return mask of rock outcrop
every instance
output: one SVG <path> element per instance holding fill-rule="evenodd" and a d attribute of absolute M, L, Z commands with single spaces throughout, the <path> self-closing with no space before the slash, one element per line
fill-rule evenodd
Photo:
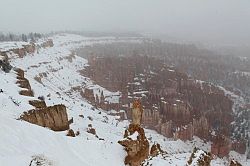
<path fill-rule="evenodd" d="M 43 48 L 52 47 L 54 46 L 53 41 L 52 39 L 48 39 L 48 40 L 42 43 L 41 45 Z"/>
<path fill-rule="evenodd" d="M 76 136 L 73 130 L 71 129 L 69 129 L 67 135 L 67 136 L 71 137 L 75 137 Z"/>
<path fill-rule="evenodd" d="M 243 166 L 241 164 L 234 160 L 231 160 L 230 165 L 228 166 Z"/>
<path fill-rule="evenodd" d="M 87 130 L 87 132 L 96 136 L 96 132 L 95 128 L 89 127 Z"/>
<path fill-rule="evenodd" d="M 143 161 L 149 157 L 149 152 L 150 146 L 149 148 L 149 143 L 145 135 L 144 129 L 139 125 L 141 125 L 141 121 L 143 109 L 142 108 L 141 103 L 138 99 L 133 102 L 132 115 L 132 122 L 127 130 L 125 130 L 124 136 L 124 140 L 118 141 L 118 143 L 122 145 L 125 149 L 128 155 L 126 157 L 124 162 L 126 166 L 128 164 L 131 166 L 140 166 Z"/>
<path fill-rule="evenodd" d="M 56 105 L 48 107 L 39 109 L 34 109 L 27 112 L 24 112 L 20 117 L 20 119 L 24 120 L 30 123 L 38 125 L 43 127 L 47 127 L 55 131 L 61 131 L 68 130 L 69 128 L 68 117 L 66 109 L 67 108 L 63 105 Z"/>
<path fill-rule="evenodd" d="M 36 49 L 38 51 L 41 47 L 43 48 L 52 47 L 54 46 L 53 41 L 52 39 L 48 39 L 48 40 L 43 42 L 39 44 L 36 44 L 32 42 L 26 44 L 19 47 L 14 48 L 7 50 L 3 52 L 0 53 L 3 54 L 9 54 L 13 53 L 17 55 L 19 58 L 23 58 L 24 57 L 28 54 L 32 54 L 35 53 Z"/>
<path fill-rule="evenodd" d="M 29 81 L 26 77 L 25 79 L 24 72 L 22 69 L 19 68 L 14 70 L 17 72 L 17 80 L 16 84 L 17 83 L 19 87 L 23 88 L 23 89 L 19 91 L 20 96 L 21 95 L 34 97 L 34 93 L 32 89 L 31 88 Z"/>
<path fill-rule="evenodd" d="M 0 50 L 0 69 L 1 67 L 3 71 L 7 73 L 12 69 L 12 67 L 9 62 L 8 59 L 8 57 L 6 53 L 2 53 Z"/>
<path fill-rule="evenodd" d="M 31 105 L 38 109 L 45 108 L 47 107 L 45 101 L 41 100 L 30 100 L 29 103 Z"/>
<path fill-rule="evenodd" d="M 150 150 L 150 154 L 153 158 L 154 157 L 160 154 L 167 153 L 165 152 L 161 149 L 160 144 L 156 143 L 157 144 L 153 144 Z"/>
<path fill-rule="evenodd" d="M 229 156 L 228 155 L 231 149 L 232 144 L 230 139 L 222 135 L 219 135 L 213 138 L 213 142 L 211 146 L 211 153 L 218 156 L 219 157 Z"/>
<path fill-rule="evenodd" d="M 138 125 L 130 124 L 128 129 L 126 131 L 125 129 L 124 140 L 118 141 L 118 143 L 122 145 L 125 149 L 128 155 L 126 157 L 124 163 L 129 165 L 132 166 L 140 166 L 143 161 L 148 158 L 149 154 L 149 143 L 146 137 L 145 136 L 144 129 L 142 128 Z"/>
<path fill-rule="evenodd" d="M 201 149 L 194 148 L 194 149 L 187 163 L 187 165 L 198 166 L 210 166 L 210 163 L 212 159 L 212 157 L 211 153 L 200 150 Z"/>
<path fill-rule="evenodd" d="M 132 116 L 132 124 L 136 125 L 140 125 L 142 120 L 142 115 L 143 111 L 142 106 L 139 100 L 135 100 L 133 103 Z"/>

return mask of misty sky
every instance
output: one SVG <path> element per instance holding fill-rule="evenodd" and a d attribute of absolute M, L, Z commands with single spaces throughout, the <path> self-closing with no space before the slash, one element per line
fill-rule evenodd
<path fill-rule="evenodd" d="M 159 33 L 180 38 L 201 41 L 208 41 L 243 44 L 250 43 L 250 0 L 0 0 L 0 31 L 9 32 L 45 32 L 59 30 L 74 30 L 97 31 L 136 31 L 146 33 Z"/>

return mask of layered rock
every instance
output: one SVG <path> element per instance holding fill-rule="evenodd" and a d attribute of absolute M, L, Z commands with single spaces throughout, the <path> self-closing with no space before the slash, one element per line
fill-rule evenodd
<path fill-rule="evenodd" d="M 15 70 L 17 73 L 17 82 L 16 82 L 19 86 L 20 87 L 23 89 L 19 91 L 20 96 L 21 95 L 34 97 L 34 93 L 32 89 L 31 88 L 29 81 L 26 77 L 25 79 L 24 72 L 23 70 L 19 68 L 20 69 L 15 69 Z"/>
<path fill-rule="evenodd" d="M 54 46 L 53 41 L 54 40 L 49 39 L 48 40 L 43 42 L 44 43 L 38 44 L 36 44 L 32 42 L 21 46 L 21 47 L 11 49 L 4 52 L 6 54 L 13 53 L 17 55 L 18 57 L 22 58 L 28 54 L 32 54 L 41 47 L 45 48 L 49 47 L 53 47 Z"/>
<path fill-rule="evenodd" d="M 231 140 L 223 135 L 219 135 L 214 138 L 213 137 L 213 142 L 211 146 L 211 153 L 220 157 L 228 156 L 229 153 L 231 149 L 232 143 L 231 145 Z"/>
<path fill-rule="evenodd" d="M 86 88 L 81 92 L 81 96 L 83 97 L 92 103 L 95 103 L 95 98 L 93 89 L 90 89 Z"/>
<path fill-rule="evenodd" d="M 63 105 L 55 105 L 49 107 L 38 109 L 34 109 L 27 112 L 24 112 L 20 117 L 20 119 L 24 120 L 30 123 L 35 124 L 40 126 L 49 128 L 52 130 L 57 131 L 61 131 L 68 130 L 69 128 L 68 117 L 66 109 L 67 108 Z"/>
<path fill-rule="evenodd" d="M 132 112 L 128 110 L 134 99 L 140 98 L 143 106 L 144 106 L 144 112 L 142 112 L 142 123 L 149 128 L 157 130 L 162 134 L 169 137 L 173 137 L 176 139 L 189 140 L 195 135 L 203 139 L 209 140 L 211 136 L 209 131 L 214 130 L 220 130 L 224 135 L 229 135 L 230 130 L 229 126 L 233 119 L 232 114 L 232 101 L 226 96 L 222 90 L 215 86 L 204 82 L 197 81 L 188 77 L 188 75 L 173 68 L 168 67 L 158 59 L 150 57 L 135 54 L 132 56 L 120 56 L 118 57 L 106 55 L 99 56 L 91 55 L 87 57 L 90 65 L 84 70 L 81 73 L 88 76 L 99 84 L 111 91 L 119 91 L 123 94 L 120 99 L 121 105 L 120 103 L 121 109 L 126 110 L 128 118 L 132 119 Z M 84 95 L 83 96 L 93 103 L 100 104 L 106 111 L 110 103 L 105 103 L 104 99 L 95 96 L 91 90 L 85 90 Z"/>
<path fill-rule="evenodd" d="M 132 124 L 135 125 L 139 125 L 141 124 L 143 111 L 142 106 L 139 100 L 135 100 L 133 103 L 132 116 Z"/>
<path fill-rule="evenodd" d="M 94 53 L 87 56 L 90 66 L 87 67 L 80 73 L 88 76 L 96 82 L 111 91 L 119 91 L 122 93 L 119 105 L 121 110 L 125 110 L 127 119 L 133 119 L 133 113 L 130 109 L 134 99 L 140 99 L 143 106 L 142 119 L 142 125 L 146 127 L 157 131 L 164 136 L 184 140 L 191 140 L 193 136 L 197 136 L 206 141 L 213 141 L 211 133 L 215 132 L 223 135 L 230 139 L 234 118 L 234 114 L 232 110 L 233 103 L 229 96 L 220 88 L 212 84 L 196 80 L 192 78 L 187 74 L 180 70 L 174 67 L 168 67 L 159 59 L 147 56 L 139 55 L 134 52 L 127 56 L 113 56 L 102 52 L 99 54 L 95 52 L 94 47 L 90 47 Z M 111 108 L 109 103 L 105 101 L 105 97 L 96 96 L 93 92 L 87 90 L 85 97 L 96 105 L 106 110 Z M 236 140 L 240 142 L 232 146 L 232 149 L 242 153 L 245 149 L 243 140 Z M 221 154 L 227 154 L 228 148 Z M 215 142 L 214 149 L 218 149 L 218 147 Z"/>
<path fill-rule="evenodd" d="M 97 107 L 101 108 L 108 111 L 109 110 L 114 110 L 119 111 L 121 107 L 121 104 L 119 103 L 112 103 L 105 100 L 105 96 L 103 95 L 103 91 L 101 91 L 101 93 L 100 98 L 97 94 L 95 95 L 94 96 L 94 91 L 93 89 L 85 88 L 83 89 L 85 90 L 80 91 L 81 96 L 86 99 L 93 105 Z"/>
<path fill-rule="evenodd" d="M 246 150 L 247 146 L 246 148 L 247 141 L 243 140 L 239 141 L 233 141 L 232 144 L 232 148 L 231 149 L 241 154 L 245 154 L 245 153 L 247 149 Z"/>
<path fill-rule="evenodd" d="M 149 154 L 149 143 L 146 137 L 145 136 L 144 129 L 142 128 L 138 125 L 130 124 L 128 129 L 125 131 L 124 138 L 123 140 L 117 142 L 120 144 L 124 147 L 127 153 L 124 163 L 129 165 L 132 166 L 140 166 L 143 161 L 148 158 Z"/>
<path fill-rule="evenodd" d="M 122 145 L 125 149 L 128 155 L 126 157 L 124 162 L 126 166 L 127 163 L 131 166 L 140 166 L 143 161 L 148 158 L 149 154 L 149 143 L 145 135 L 144 129 L 141 126 L 140 128 L 141 122 L 143 109 L 139 100 L 135 100 L 133 103 L 132 114 L 132 122 L 127 130 L 125 130 L 124 136 L 124 140 L 118 141 L 118 143 Z"/>
<path fill-rule="evenodd" d="M 41 100 L 30 100 L 29 103 L 30 105 L 34 106 L 34 107 L 39 109 L 42 108 L 46 108 L 47 107 L 45 101 Z"/>

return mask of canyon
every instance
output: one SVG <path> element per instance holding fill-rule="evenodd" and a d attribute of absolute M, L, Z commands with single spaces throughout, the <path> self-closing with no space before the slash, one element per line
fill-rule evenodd
<path fill-rule="evenodd" d="M 122 165 L 126 164 L 133 165 L 197 165 L 201 164 L 222 165 L 228 165 L 232 159 L 232 164 L 237 164 L 236 160 L 242 163 L 248 163 L 242 154 L 248 150 L 245 145 L 245 138 L 232 140 L 231 133 L 234 126 L 230 124 L 235 121 L 234 113 L 235 102 L 229 96 L 226 90 L 213 84 L 197 80 L 174 66 L 167 65 L 160 59 L 137 54 L 135 50 L 130 56 L 116 55 L 114 57 L 102 56 L 91 53 L 82 58 L 78 48 L 85 45 L 89 48 L 94 48 L 93 43 L 104 45 L 126 41 L 136 43 L 145 39 L 132 38 L 120 39 L 108 37 L 104 38 L 86 38 L 78 35 L 60 34 L 47 39 L 31 43 L 21 43 L 11 45 L 7 43 L 0 43 L 0 50 L 8 55 L 8 61 L 13 68 L 8 71 L 0 71 L 1 77 L 0 81 L 1 85 L 0 99 L 1 105 L 0 121 L 2 128 L 0 141 L 5 143 L 0 145 L 3 152 L 0 156 L 0 164 L 11 165 L 15 164 L 26 165 L 39 163 L 43 165 L 87 165 Z M 35 50 L 29 53 L 24 46 L 28 45 L 35 46 Z M 14 54 L 13 49 L 21 49 L 26 53 L 19 55 L 17 50 Z M 15 160 L 9 160 L 10 155 Z M 200 148 L 193 151 L 196 146 Z M 213 157 L 211 159 L 210 150 Z"/>
<path fill-rule="evenodd" d="M 194 79 L 178 67 L 169 66 L 160 59 L 156 57 L 152 57 L 140 54 L 135 51 L 128 55 L 110 55 L 108 51 L 100 53 L 102 46 L 98 45 L 95 47 L 79 50 L 77 54 L 82 55 L 88 60 L 89 64 L 85 69 L 79 71 L 82 75 L 90 77 L 98 84 L 113 92 L 120 91 L 119 101 L 114 103 L 105 100 L 105 97 L 102 91 L 99 96 L 94 93 L 93 89 L 86 88 L 81 92 L 82 96 L 96 106 L 105 110 L 116 110 L 121 119 L 124 119 L 126 113 L 127 118 L 131 120 L 131 113 L 130 109 L 134 100 L 141 99 L 144 111 L 142 117 L 142 124 L 147 128 L 155 130 L 159 133 L 169 138 L 185 140 L 192 140 L 193 136 L 197 136 L 207 141 L 213 141 L 211 149 L 212 153 L 221 157 L 228 155 L 231 149 L 244 154 L 246 150 L 247 137 L 241 137 L 237 139 L 232 138 L 234 127 L 231 123 L 236 120 L 233 109 L 234 105 L 234 101 L 225 93 L 225 90 L 211 83 Z"/>

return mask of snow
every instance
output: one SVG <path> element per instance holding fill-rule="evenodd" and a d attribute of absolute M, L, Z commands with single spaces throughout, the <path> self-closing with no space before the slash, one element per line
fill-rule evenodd
<path fill-rule="evenodd" d="M 174 72 L 174 70 L 168 69 L 168 71 L 173 72 Z"/>
<path fill-rule="evenodd" d="M 0 61 L 2 61 L 6 59 L 5 57 L 0 55 Z"/>
<path fill-rule="evenodd" d="M 128 137 L 133 140 L 137 140 L 138 135 L 139 135 L 137 131 L 136 132 L 129 136 Z"/>
<path fill-rule="evenodd" d="M 7 51 L 13 49 L 19 48 L 23 48 L 24 45 L 28 45 L 30 43 L 26 42 L 19 41 L 17 42 L 0 42 L 0 51 L 5 52 L 3 51 Z"/>
<path fill-rule="evenodd" d="M 78 166 L 103 166 L 107 165 L 112 166 L 122 166 L 125 158 L 126 154 L 122 146 L 117 143 L 118 140 L 122 140 L 124 132 L 129 123 L 128 121 L 118 121 L 115 116 L 111 116 L 101 109 L 96 109 L 84 99 L 81 96 L 79 91 L 71 89 L 74 87 L 93 87 L 96 94 L 102 89 L 106 99 L 113 102 L 118 102 L 120 92 L 111 92 L 100 86 L 95 84 L 91 79 L 81 75 L 78 71 L 88 65 L 87 60 L 76 55 L 70 62 L 65 58 L 70 55 L 74 49 L 86 45 L 91 45 L 95 43 L 102 43 L 126 41 L 137 42 L 140 40 L 136 38 L 125 39 L 112 37 L 92 38 L 69 34 L 61 34 L 50 37 L 54 42 L 54 47 L 39 50 L 39 53 L 35 53 L 21 58 L 10 59 L 11 65 L 25 69 L 25 77 L 28 79 L 35 94 L 35 97 L 27 97 L 19 95 L 19 90 L 21 90 L 16 83 L 16 72 L 5 73 L 0 70 L 0 89 L 3 89 L 3 93 L 0 93 L 0 124 L 1 128 L 0 133 L 0 165 L 9 166 L 17 165 L 26 166 L 30 164 L 32 160 L 36 161 L 38 160 L 48 165 L 57 166 L 66 166 L 71 165 Z M 17 120 L 23 112 L 34 108 L 27 101 L 36 99 L 40 96 L 45 96 L 46 105 L 63 104 L 67 107 L 69 120 L 72 116 L 75 122 L 69 126 L 75 131 L 79 131 L 80 135 L 74 138 L 65 136 L 67 132 L 54 132 L 48 129 L 19 120 Z M 193 148 L 196 146 L 203 150 L 209 151 L 212 143 L 206 143 L 196 137 L 191 141 L 184 142 L 180 140 L 176 141 L 165 137 L 151 130 L 145 129 L 146 135 L 150 140 L 151 145 L 156 142 L 160 143 L 163 150 L 167 152 L 168 156 L 158 156 L 147 162 L 157 166 L 166 165 L 185 165 L 191 154 Z M 17 44 L 13 43 L 0 43 L 0 48 L 7 49 L 20 46 L 24 43 Z M 245 161 L 243 157 L 234 152 L 229 154 L 238 159 L 243 164 L 247 165 L 250 161 Z M 89 124 L 96 130 L 96 133 L 101 140 L 91 134 L 86 132 Z M 42 84 L 33 79 L 41 73 L 46 73 L 47 77 L 41 78 Z M 215 159 L 212 165 L 226 165 L 221 163 L 228 161 L 223 159 Z M 129 137 L 136 139 L 136 133 Z M 18 107 L 13 101 L 20 103 Z M 86 118 L 90 116 L 93 120 Z M 78 116 L 83 115 L 83 117 Z"/>

